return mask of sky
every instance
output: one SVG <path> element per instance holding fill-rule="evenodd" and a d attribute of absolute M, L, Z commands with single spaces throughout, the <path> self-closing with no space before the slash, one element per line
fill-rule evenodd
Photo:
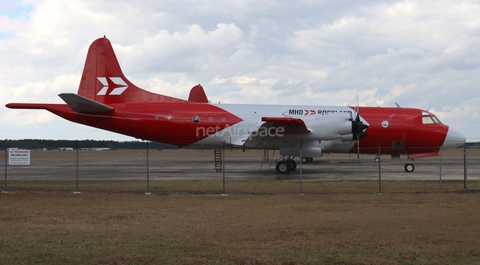
<path fill-rule="evenodd" d="M 91 0 L 34 0 L 18 1 L 0 0 L 0 139 L 61 139 L 82 140 L 86 139 L 130 141 L 135 138 L 72 123 L 43 110 L 12 110 L 3 106 L 8 103 L 20 102 L 64 103 L 57 94 L 77 92 L 88 47 L 96 39 L 106 35 L 111 41 L 123 71 L 129 80 L 138 86 L 153 92 L 186 99 L 192 86 L 201 84 L 211 102 L 257 104 L 320 105 L 349 106 L 358 104 L 362 106 L 396 106 L 420 108 L 435 113 L 442 122 L 463 132 L 469 141 L 480 141 L 480 1 L 427 0 L 423 1 L 369 0 L 360 1 L 330 0 L 277 1 L 273 0 L 217 1 L 169 0 L 117 1 Z"/>

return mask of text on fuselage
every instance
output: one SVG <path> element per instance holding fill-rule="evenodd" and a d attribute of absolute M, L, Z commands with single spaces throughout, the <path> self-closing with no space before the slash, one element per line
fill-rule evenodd
<path fill-rule="evenodd" d="M 352 110 L 335 110 L 327 109 L 323 110 L 295 109 L 289 109 L 288 111 L 288 115 L 291 116 L 296 116 L 315 115 L 325 115 L 339 113 L 352 113 Z M 285 115 L 286 113 L 284 112 L 283 114 Z"/>

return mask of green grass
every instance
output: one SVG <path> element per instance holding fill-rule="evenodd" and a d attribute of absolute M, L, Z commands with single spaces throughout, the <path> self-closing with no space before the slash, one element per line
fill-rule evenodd
<path fill-rule="evenodd" d="M 2 229 L 0 236 L 0 260 L 5 264 L 478 264 L 480 260 L 480 198 L 478 193 L 463 192 L 461 182 L 445 182 L 442 194 L 438 190 L 438 183 L 419 181 L 384 182 L 386 191 L 383 195 L 377 194 L 377 183 L 366 181 L 313 181 L 304 183 L 304 195 L 298 195 L 298 181 L 231 181 L 227 183 L 228 196 L 219 196 L 222 191 L 221 181 L 164 181 L 152 182 L 152 195 L 145 195 L 144 181 L 83 181 L 80 186 L 82 194 L 72 194 L 75 182 L 45 181 L 19 181 L 10 183 L 11 192 L 0 194 L 0 225 Z"/>

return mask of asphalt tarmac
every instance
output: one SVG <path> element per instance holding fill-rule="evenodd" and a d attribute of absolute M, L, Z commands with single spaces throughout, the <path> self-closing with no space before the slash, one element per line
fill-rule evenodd
<path fill-rule="evenodd" d="M 465 169 L 463 149 L 455 149 L 451 151 L 444 151 L 441 157 L 425 158 L 414 160 L 415 172 L 404 172 L 404 164 L 410 161 L 404 158 L 394 159 L 387 155 L 381 156 L 381 163 L 374 163 L 375 155 L 361 155 L 359 159 L 356 155 L 326 155 L 321 158 L 315 158 L 313 162 L 305 164 L 298 163 L 296 170 L 287 174 L 277 174 L 275 168 L 275 160 L 279 157 L 271 152 L 266 159 L 263 151 L 248 151 L 244 153 L 240 150 L 225 150 L 225 166 L 223 171 L 216 171 L 213 150 L 194 151 L 176 150 L 171 151 L 167 150 L 113 151 L 49 151 L 31 151 L 31 164 L 23 166 L 15 165 L 8 165 L 6 169 L 8 180 L 16 181 L 23 180 L 71 180 L 77 177 L 81 180 L 144 180 L 148 176 L 150 180 L 221 180 L 225 174 L 225 179 L 240 180 L 264 180 L 268 179 L 305 180 L 378 180 L 380 176 L 382 180 L 440 180 L 463 180 Z M 467 150 L 467 160 L 466 167 L 468 180 L 480 180 L 480 150 Z M 3 153 L 0 157 L 0 172 L 5 170 L 5 161 Z"/>

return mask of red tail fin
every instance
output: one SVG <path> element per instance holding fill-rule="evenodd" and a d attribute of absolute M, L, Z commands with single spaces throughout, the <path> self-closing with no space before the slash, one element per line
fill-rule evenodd
<path fill-rule="evenodd" d="M 81 80 L 78 92 L 77 94 L 95 101 L 107 104 L 114 103 L 153 102 L 176 102 L 184 100 L 149 92 L 138 87 L 133 84 L 124 76 L 109 40 L 104 37 L 94 41 L 89 48 Z"/>

